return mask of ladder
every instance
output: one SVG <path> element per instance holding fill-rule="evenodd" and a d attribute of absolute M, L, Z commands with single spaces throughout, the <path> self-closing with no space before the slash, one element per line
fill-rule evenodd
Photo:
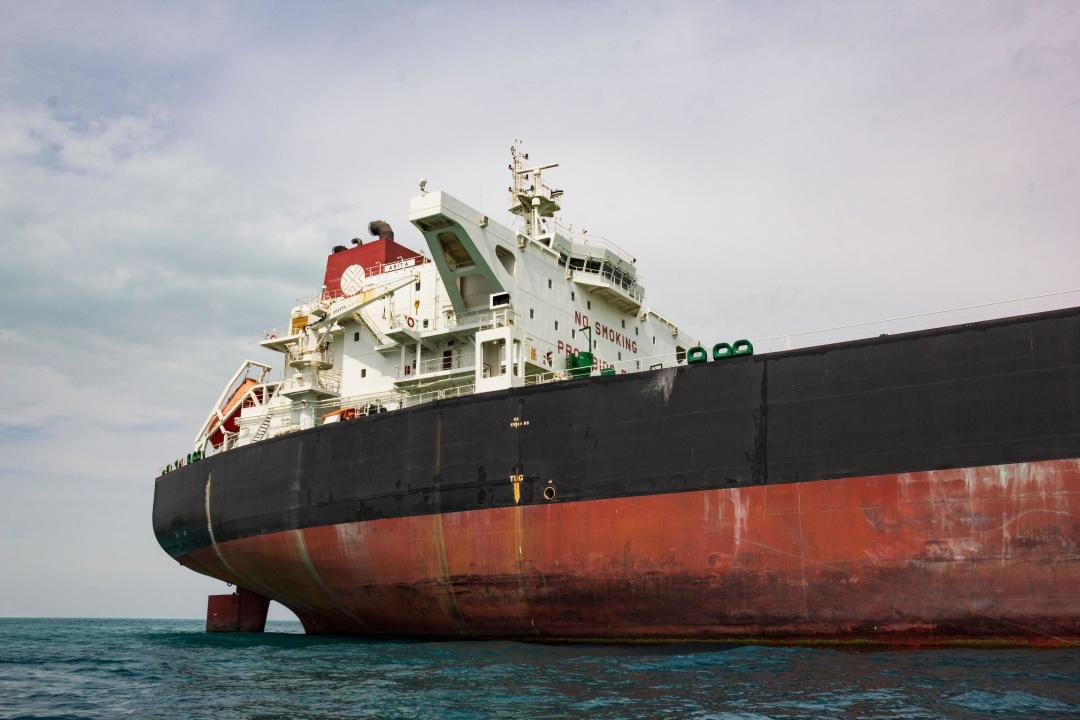
<path fill-rule="evenodd" d="M 372 318 L 368 314 L 366 308 L 362 306 L 354 315 L 354 318 L 374 336 L 379 344 L 384 345 L 391 343 L 390 338 L 383 333 L 378 327 Z"/>
<path fill-rule="evenodd" d="M 271 424 L 271 415 L 268 411 L 263 417 L 259 425 L 253 434 L 252 438 L 252 442 L 256 442 L 264 438 Z"/>
<path fill-rule="evenodd" d="M 359 302 L 348 310 L 354 319 L 368 330 L 376 340 L 378 344 L 389 345 L 392 341 L 379 327 L 367 311 L 367 307 L 375 301 L 393 293 L 400 288 L 417 281 L 419 274 L 415 273 L 407 277 L 392 279 L 367 289 L 358 297 Z"/>

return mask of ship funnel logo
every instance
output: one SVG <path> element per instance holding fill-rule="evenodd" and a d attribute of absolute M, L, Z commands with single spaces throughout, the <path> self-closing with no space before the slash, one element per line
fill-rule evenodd
<path fill-rule="evenodd" d="M 365 277 L 365 272 L 362 266 L 355 264 L 346 268 L 342 274 L 340 284 L 341 289 L 344 295 L 351 296 L 359 292 L 362 288 Z"/>

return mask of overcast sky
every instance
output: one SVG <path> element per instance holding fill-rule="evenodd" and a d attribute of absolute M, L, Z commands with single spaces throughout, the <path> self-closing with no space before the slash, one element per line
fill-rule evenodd
<path fill-rule="evenodd" d="M 206 594 L 225 587 L 177 566 L 156 544 L 150 526 L 153 479 L 160 465 L 185 451 L 223 383 L 269 328 L 284 326 L 295 298 L 317 291 L 327 251 L 384 217 L 404 243 L 420 248 L 420 235 L 407 224 L 407 205 L 420 177 L 497 218 L 505 218 L 507 147 L 521 137 L 534 160 L 562 162 L 549 180 L 566 191 L 563 220 L 614 240 L 637 256 L 651 305 L 705 340 L 771 335 L 1080 287 L 1080 2 L 574 3 L 60 3 L 0 0 L 0 576 L 0 615 L 203 617 Z"/>

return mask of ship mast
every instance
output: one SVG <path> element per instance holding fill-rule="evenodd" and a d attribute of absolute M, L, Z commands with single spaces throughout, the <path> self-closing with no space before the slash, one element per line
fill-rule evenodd
<path fill-rule="evenodd" d="M 558 163 L 553 163 L 528 167 L 529 155 L 521 150 L 521 140 L 510 147 L 512 160 L 508 167 L 512 175 L 512 184 L 508 189 L 511 194 L 510 212 L 526 220 L 522 234 L 530 239 L 539 241 L 540 237 L 547 234 L 546 218 L 552 218 L 561 208 L 559 200 L 563 194 L 563 190 L 553 189 L 542 183 L 542 171 L 558 167 Z"/>

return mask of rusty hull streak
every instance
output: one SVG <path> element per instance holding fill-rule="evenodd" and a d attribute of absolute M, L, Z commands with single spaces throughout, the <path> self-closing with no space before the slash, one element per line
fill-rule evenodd
<path fill-rule="evenodd" d="M 306 553 L 298 553 L 290 531 L 246 538 L 196 550 L 183 558 L 185 564 L 230 581 L 273 578 L 271 597 L 296 611 L 309 631 L 432 637 L 469 636 L 551 640 L 656 642 L 686 640 L 845 645 L 1080 645 L 1080 621 L 1075 610 L 1080 578 L 1080 460 L 1053 461 L 541 505 L 509 507 L 361 522 L 305 529 Z"/>
<path fill-rule="evenodd" d="M 212 503 L 212 494 L 213 472 L 207 475 L 204 491 L 204 507 L 207 531 L 210 543 L 209 547 L 213 549 L 214 555 L 212 566 L 216 564 L 223 570 L 228 582 L 238 587 L 245 586 L 252 590 L 266 591 L 266 587 L 256 579 L 249 579 L 242 576 L 231 566 L 225 556 L 221 547 L 216 540 L 213 528 Z M 197 568 L 200 564 L 198 560 L 186 562 L 182 557 L 179 562 Z M 205 565 L 209 559 L 204 559 L 201 564 Z"/>
<path fill-rule="evenodd" d="M 458 635 L 469 636 L 474 634 L 457 605 L 457 600 L 449 575 L 443 529 L 445 515 L 432 516 L 434 534 L 441 578 L 444 582 L 445 590 L 448 595 L 450 613 L 456 622 Z M 436 417 L 435 438 L 434 470 L 436 477 L 441 482 L 442 465 L 441 460 L 442 453 L 443 415 L 440 411 Z"/>
<path fill-rule="evenodd" d="M 305 539 L 303 530 L 292 530 L 297 554 L 309 576 L 330 603 L 359 627 L 364 628 L 365 632 L 370 632 L 374 629 L 368 626 L 347 607 L 339 601 L 335 592 L 328 587 L 312 563 Z"/>

